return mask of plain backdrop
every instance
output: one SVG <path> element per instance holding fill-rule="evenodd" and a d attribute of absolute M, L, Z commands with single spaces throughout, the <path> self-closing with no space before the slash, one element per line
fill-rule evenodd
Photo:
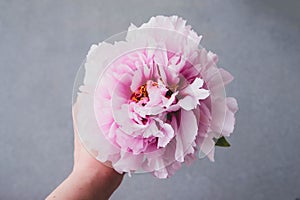
<path fill-rule="evenodd" d="M 243 199 L 247 200 L 278 199 L 294 200 L 300 197 L 300 121 L 300 11 L 300 1 L 284 0 L 197 0 L 183 1 L 175 0 L 125 1 L 35 0 L 28 1 L 0 0 L 0 173 L 0 200 L 29 199 L 44 199 L 72 170 L 73 142 L 73 131 L 71 113 L 72 86 L 78 68 L 85 57 L 90 46 L 101 41 L 114 34 L 126 30 L 131 23 L 140 25 L 154 15 L 178 15 L 186 19 L 196 32 L 204 36 L 202 45 L 219 55 L 219 65 L 228 70 L 236 77 L 227 90 L 227 95 L 236 97 L 239 105 L 236 128 L 229 140 L 233 147 L 227 149 L 217 148 L 214 164 L 207 159 L 198 160 L 190 167 L 184 167 L 170 179 L 164 180 L 155 179 L 150 175 L 136 175 L 131 178 L 126 176 L 121 186 L 112 196 L 111 200 L 150 200 L 197 199 L 220 200 Z"/>

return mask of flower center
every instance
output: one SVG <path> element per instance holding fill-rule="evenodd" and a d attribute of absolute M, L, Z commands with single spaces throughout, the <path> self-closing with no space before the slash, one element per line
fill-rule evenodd
<path fill-rule="evenodd" d="M 131 96 L 131 100 L 137 103 L 138 102 L 143 99 L 143 98 L 148 97 L 147 86 L 145 83 L 144 85 L 140 86 L 137 91 L 133 92 L 133 94 Z"/>

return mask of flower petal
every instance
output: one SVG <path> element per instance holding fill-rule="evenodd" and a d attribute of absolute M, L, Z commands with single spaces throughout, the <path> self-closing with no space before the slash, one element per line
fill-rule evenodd
<path fill-rule="evenodd" d="M 195 108 L 196 108 L 197 104 L 198 103 L 196 99 L 190 96 L 188 96 L 184 97 L 185 98 L 179 100 L 177 104 L 182 108 L 185 110 L 189 111 Z"/>
<path fill-rule="evenodd" d="M 177 135 L 176 136 L 176 146 L 175 159 L 180 162 L 184 162 L 184 157 L 190 149 L 190 148 L 192 144 L 195 140 L 198 130 L 198 128 L 196 118 L 193 112 L 189 111 L 181 110 L 180 124 Z"/>
<path fill-rule="evenodd" d="M 226 114 L 224 124 L 222 131 L 222 135 L 228 137 L 233 132 L 235 123 L 235 115 L 234 115 L 238 108 L 236 100 L 233 98 L 228 98 L 230 97 L 226 98 L 226 106 L 227 106 L 226 110 Z"/>

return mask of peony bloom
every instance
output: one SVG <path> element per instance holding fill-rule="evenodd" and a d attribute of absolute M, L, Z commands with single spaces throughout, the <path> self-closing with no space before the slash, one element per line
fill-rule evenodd
<path fill-rule="evenodd" d="M 92 46 L 84 63 L 85 73 L 83 84 L 79 89 L 76 103 L 77 107 L 74 116 L 80 137 L 86 148 L 101 162 L 109 162 L 114 169 L 119 172 L 149 172 L 159 178 L 166 178 L 171 176 L 180 168 L 182 163 L 189 164 L 195 159 L 197 154 L 206 156 L 213 161 L 214 155 L 215 141 L 222 136 L 229 136 L 233 131 L 235 120 L 234 114 L 237 110 L 237 104 L 235 98 L 226 98 L 224 88 L 233 78 L 228 72 L 216 66 L 218 56 L 199 47 L 201 38 L 187 25 L 185 20 L 176 16 L 168 17 L 158 16 L 151 19 L 140 27 L 130 25 L 124 41 L 116 42 L 112 44 L 105 42 Z"/>

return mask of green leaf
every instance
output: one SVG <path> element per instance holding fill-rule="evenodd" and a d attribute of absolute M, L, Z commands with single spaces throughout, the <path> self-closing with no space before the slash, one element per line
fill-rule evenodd
<path fill-rule="evenodd" d="M 223 136 L 219 138 L 218 139 L 214 138 L 215 144 L 215 146 L 226 147 L 230 147 L 231 146 L 227 140 L 226 140 L 224 136 Z"/>

